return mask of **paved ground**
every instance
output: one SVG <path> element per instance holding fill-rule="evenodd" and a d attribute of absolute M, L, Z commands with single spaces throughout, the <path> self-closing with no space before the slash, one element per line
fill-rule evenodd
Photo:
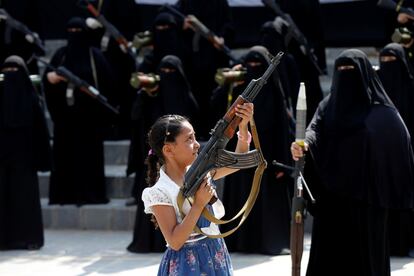
<path fill-rule="evenodd" d="M 57 230 L 46 230 L 46 246 L 39 251 L 0 251 L 0 276 L 71 276 L 98 275 L 137 276 L 156 275 L 161 254 L 135 254 L 129 253 L 124 249 L 130 241 L 132 236 L 130 232 L 91 231 Z M 279 256 L 273 257 L 261 255 L 241 254 L 232 254 L 232 258 L 236 276 L 267 275 L 290 276 L 290 256 Z M 414 276 L 414 258 L 392 258 L 392 276 Z M 307 235 L 305 243 L 305 249 L 302 261 L 302 268 L 306 267 L 309 251 L 310 239 Z"/>

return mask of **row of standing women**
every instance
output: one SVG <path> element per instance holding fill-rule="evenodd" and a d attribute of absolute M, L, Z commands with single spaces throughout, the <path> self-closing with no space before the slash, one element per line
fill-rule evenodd
<path fill-rule="evenodd" d="M 264 47 L 253 47 L 241 59 L 241 64 L 247 71 L 243 84 L 236 86 L 231 84 L 216 88 L 213 92 L 215 70 L 221 66 L 228 66 L 228 59 L 225 64 L 226 56 L 204 40 L 200 40 L 200 52 L 204 47 L 204 52 L 196 53 L 189 62 L 180 50 L 187 48 L 179 46 L 179 29 L 181 25 L 171 14 L 161 13 L 155 18 L 153 30 L 154 37 L 163 43 L 154 43 L 154 50 L 145 57 L 140 69 L 146 73 L 153 71 L 163 54 L 172 54 L 182 57 L 183 68 L 174 70 L 187 72 L 191 89 L 199 106 L 199 116 L 192 116 L 184 110 L 175 110 L 176 114 L 187 115 L 194 123 L 197 135 L 205 139 L 208 131 L 226 111 L 229 95 L 235 100 L 252 79 L 260 77 L 269 65 L 268 50 Z M 308 98 L 309 114 L 313 114 L 322 96 L 318 76 L 307 57 L 300 53 L 299 46 L 292 42 L 289 47 L 297 56 L 286 54 L 274 75 L 255 100 L 255 116 L 263 150 L 268 164 L 275 160 L 290 164 L 289 143 L 293 140 L 291 108 L 294 104 L 300 80 L 308 82 Z M 227 247 L 232 251 L 271 254 L 289 254 L 290 205 L 292 181 L 288 173 L 270 165 L 263 178 L 262 191 L 249 219 L 240 229 L 237 234 L 226 239 Z M 159 115 L 153 116 L 148 114 L 140 119 L 146 121 L 146 127 L 136 128 L 143 133 L 132 136 L 128 172 L 136 172 L 134 197 L 138 197 L 134 237 L 127 249 L 133 252 L 163 251 L 166 247 L 160 231 L 155 231 L 149 217 L 143 213 L 144 206 L 140 198 L 143 189 L 147 187 L 144 160 L 149 149 L 142 135 L 146 133 Z M 189 1 L 184 7 L 185 14 L 194 14 L 217 34 L 229 34 L 231 29 L 229 23 L 228 6 L 221 1 L 215 1 L 206 5 Z M 234 215 L 240 208 L 248 194 L 253 171 L 249 170 L 232 175 L 225 179 L 223 200 L 229 215 Z M 272 55 L 288 50 L 283 41 L 284 33 L 278 32 L 272 22 L 267 22 L 262 29 L 259 43 L 267 47 Z M 152 103 L 157 101 L 141 90 L 133 110 L 143 111 L 136 106 L 146 106 L 146 110 L 159 110 Z M 164 81 L 161 77 L 159 97 L 165 97 L 165 92 L 161 90 Z M 209 18 L 204 15 L 218 11 L 220 16 Z M 314 6 L 303 10 L 312 13 L 318 8 Z M 285 8 L 293 10 L 296 6 L 285 3 Z M 168 93 L 172 93 L 172 83 L 168 84 Z M 191 36 L 188 40 L 193 39 L 193 34 L 186 32 L 184 36 Z M 297 58 L 304 67 L 299 70 Z M 163 114 L 169 114 L 169 107 L 165 109 Z M 229 147 L 234 147 L 236 142 L 230 142 Z M 226 44 L 230 39 L 224 35 Z M 222 10 L 217 9 L 221 2 Z M 325 65 L 321 57 L 321 66 Z M 190 92 L 188 97 L 193 98 Z M 187 49 L 191 52 L 195 49 Z"/>
<path fill-rule="evenodd" d="M 3 66 L 5 78 L 2 96 L 2 119 L 1 145 L 5 147 L 1 159 L 1 184 L 3 198 L 0 216 L 0 225 L 8 225 L 6 230 L 0 228 L 0 248 L 38 248 L 42 246 L 43 240 L 37 185 L 36 171 L 49 169 L 47 160 L 38 160 L 32 142 L 42 143 L 44 152 L 48 152 L 48 138 L 46 132 L 37 130 L 46 130 L 41 106 L 35 91 L 27 80 L 28 72 L 22 60 L 14 57 L 7 60 Z M 67 204 L 107 203 L 104 181 L 102 143 L 108 126 L 104 123 L 113 120 L 108 112 L 79 91 L 75 92 L 75 106 L 68 106 L 65 92 L 67 84 L 47 70 L 43 81 L 48 108 L 55 124 L 53 155 L 54 159 L 50 188 L 50 203 Z M 139 196 L 145 185 L 145 159 L 148 149 L 143 138 L 154 121 L 161 115 L 170 113 L 186 115 L 190 118 L 198 118 L 197 109 L 208 111 L 208 115 L 201 121 L 200 132 L 205 133 L 215 121 L 207 118 L 219 118 L 225 111 L 229 87 L 219 87 L 209 98 L 213 87 L 206 84 L 204 77 L 210 74 L 210 82 L 215 70 L 198 69 L 203 63 L 193 59 L 197 63 L 189 65 L 187 60 L 177 52 L 169 52 L 157 57 L 157 43 L 151 56 L 145 59 L 141 69 L 145 72 L 144 65 L 153 63 L 148 72 L 155 71 L 162 77 L 158 88 L 152 94 L 142 90 L 137 94 L 132 111 L 133 128 L 130 159 L 128 173 L 136 172 L 135 196 Z M 250 218 L 237 234 L 229 237 L 226 241 L 230 250 L 274 255 L 288 253 L 289 241 L 290 203 L 292 184 L 289 174 L 271 166 L 263 177 L 262 191 Z M 290 163 L 289 145 L 292 140 L 291 119 L 288 109 L 294 105 L 299 79 L 312 83 L 316 79 L 314 71 L 307 81 L 304 73 L 299 76 L 294 68 L 302 63 L 288 54 L 273 77 L 255 100 L 255 115 L 265 157 L 270 165 L 273 160 Z M 90 40 L 83 20 L 74 19 L 67 25 L 70 34 L 68 46 L 59 50 L 51 61 L 53 65 L 64 65 L 96 87 L 113 102 L 120 102 L 111 82 L 109 65 L 101 52 L 93 47 L 95 41 Z M 401 46 L 389 45 L 381 53 L 381 80 L 411 133 L 411 121 L 408 106 L 412 84 L 412 66 Z M 386 209 L 383 214 L 373 210 L 377 219 L 370 227 L 385 220 L 389 208 L 404 207 L 405 211 L 396 210 L 390 213 L 389 230 L 400 234 L 391 236 L 391 253 L 405 255 L 412 245 L 412 232 L 397 226 L 401 223 L 412 223 L 408 192 L 406 204 L 395 204 L 395 198 L 372 199 Z M 139 200 L 133 241 L 128 249 L 134 252 L 161 251 L 166 247 L 159 232 L 154 231 L 150 219 L 143 214 L 143 207 Z M 225 181 L 223 200 L 230 215 L 241 206 L 243 194 L 247 194 L 252 172 L 246 170 L 228 177 Z M 231 88 L 234 100 L 249 81 L 261 75 L 269 64 L 265 47 L 253 47 L 241 60 L 247 71 L 244 83 Z M 328 212 L 333 203 L 323 201 L 315 207 L 315 225 L 320 231 L 313 230 L 314 248 L 323 247 L 326 243 L 318 243 L 326 236 L 323 231 L 330 228 L 320 217 L 332 215 Z M 263 29 L 262 43 L 274 54 L 283 49 L 282 38 L 268 22 Z M 8 202 L 9 195 L 17 192 L 9 187 L 20 187 L 23 183 L 33 190 L 24 201 L 34 203 L 20 215 L 22 209 L 15 206 L 20 201 Z M 346 112 L 330 112 L 332 116 L 325 115 L 337 134 L 360 123 L 357 117 L 365 112 L 361 109 L 362 113 L 344 121 L 349 125 L 338 125 L 337 115 L 351 115 Z M 318 81 L 309 85 L 309 111 L 312 116 L 322 96 Z M 335 79 L 340 74 L 335 70 L 331 100 L 337 103 L 346 103 L 350 98 L 332 99 L 350 89 L 344 85 L 339 86 Z M 387 97 L 370 91 L 370 96 L 377 104 L 394 107 Z M 18 102 L 9 87 L 18 87 L 20 92 L 29 94 L 30 101 Z M 34 220 L 29 227 L 13 221 L 16 217 L 29 215 Z M 30 164 L 14 167 L 16 160 L 29 151 L 32 157 L 27 159 Z M 157 19 L 161 26 L 174 22 L 170 14 L 161 14 Z M 324 172 L 337 172 L 336 162 L 328 162 L 323 157 L 320 163 L 328 165 Z M 361 53 L 354 53 L 352 57 L 360 60 L 354 63 L 369 71 Z M 359 199 L 358 189 L 348 189 L 344 194 L 351 193 L 351 198 Z M 346 198 L 342 206 L 347 215 L 353 209 Z M 183 3 L 183 11 L 195 14 L 200 7 L 186 7 Z M 189 82 L 185 72 L 195 73 L 201 71 L 207 75 L 199 74 Z M 26 82 L 14 82 L 15 72 L 21 73 Z M 318 259 L 314 256 L 310 261 L 311 271 L 317 267 Z M 319 112 L 329 110 L 324 100 L 319 108 Z M 396 65 L 397 61 L 401 64 L 395 67 L 401 70 L 400 75 L 395 68 L 387 72 L 389 66 Z M 349 161 L 355 162 L 354 149 L 349 154 Z M 400 175 L 413 172 L 409 165 Z M 411 164 L 410 149 L 405 164 Z M 191 91 L 201 84 L 201 88 L 193 95 Z M 379 248 L 377 257 L 382 255 L 384 248 Z M 349 245 L 355 245 L 355 239 L 349 239 Z M 408 177 L 399 182 L 411 183 Z M 386 195 L 386 191 L 380 190 L 377 195 Z M 17 176 L 30 178 L 31 180 L 21 180 Z M 335 180 L 335 174 L 326 176 Z M 392 142 L 384 142 L 388 148 Z M 368 245 L 358 245 L 367 248 L 373 248 Z M 388 229 L 382 228 L 384 236 Z M 394 242 L 395 236 L 402 240 Z M 285 99 L 291 96 L 291 103 Z M 351 247 L 346 253 L 353 253 Z M 367 258 L 377 258 L 367 254 Z M 346 148 L 340 152 L 348 153 Z M 185 108 L 175 109 L 178 105 Z M 36 127 L 36 136 L 32 133 Z M 357 100 L 362 95 L 355 95 Z"/>
<path fill-rule="evenodd" d="M 130 160 L 127 173 L 136 172 L 134 196 L 139 197 L 141 191 L 146 185 L 144 181 L 145 167 L 143 163 L 147 150 L 143 136 L 156 117 L 168 113 L 181 113 L 195 120 L 198 133 L 207 138 L 207 132 L 215 122 L 209 118 L 219 116 L 223 109 L 211 112 L 209 96 L 214 87 L 214 73 L 219 66 L 228 66 L 227 58 L 206 41 L 198 37 L 198 47 L 192 47 L 193 32 L 187 31 L 183 34 L 178 30 L 182 22 L 165 13 L 159 15 L 154 24 L 154 49 L 139 67 L 142 72 L 157 71 L 162 77 L 156 96 L 147 94 L 144 90 L 138 91 L 132 111 L 133 127 Z M 53 134 L 53 164 L 51 168 L 49 204 L 74 204 L 79 205 L 109 202 L 106 196 L 104 177 L 103 148 L 102 143 L 105 137 L 111 136 L 111 125 L 116 119 L 108 111 L 78 90 L 74 89 L 74 105 L 68 103 L 68 84 L 51 69 L 47 69 L 42 80 L 47 105 L 54 125 Z M 125 84 L 134 68 L 133 62 L 121 53 L 114 42 L 110 42 L 108 51 L 104 53 L 97 48 L 99 31 L 88 28 L 84 19 L 74 18 L 67 23 L 68 44 L 56 52 L 50 61 L 53 66 L 64 66 L 96 88 L 113 103 L 121 107 L 121 115 L 129 114 L 134 93 L 129 85 Z M 293 58 L 289 57 L 281 64 L 280 77 L 275 77 L 267 89 L 272 92 L 268 102 L 263 92 L 259 100 L 266 105 L 261 116 L 265 115 L 267 111 L 278 113 L 274 122 L 263 126 L 260 131 L 273 137 L 279 139 L 275 131 L 271 130 L 272 124 L 288 124 L 286 109 L 281 110 L 273 108 L 272 103 L 279 107 L 281 90 L 294 97 L 300 76 L 296 74 Z M 195 1 L 181 1 L 177 7 L 185 14 L 194 14 L 212 30 L 230 44 L 233 30 L 230 23 L 231 17 L 227 1 L 210 2 L 206 5 Z M 243 85 L 235 88 L 233 94 L 239 94 L 250 79 L 259 75 L 268 65 L 267 57 L 262 48 L 256 48 L 247 55 L 244 63 L 250 72 Z M 269 182 L 280 181 L 283 199 L 281 203 L 284 223 L 288 225 L 288 184 L 289 178 L 274 168 L 268 177 Z M 287 232 L 284 228 L 280 244 L 266 248 L 268 243 L 263 241 L 257 249 L 246 248 L 241 250 L 277 254 L 287 247 L 286 238 Z M 268 162 L 274 159 L 287 160 L 286 147 L 279 143 L 276 147 L 269 144 Z M 272 33 L 278 34 L 268 23 L 263 32 L 263 43 L 270 47 L 272 40 Z M 136 229 L 142 227 L 142 209 L 138 205 Z M 186 42 L 184 48 L 180 48 L 178 40 L 174 35 L 184 35 Z M 314 94 L 314 102 L 318 102 L 322 96 L 319 86 Z M 133 251 L 141 251 L 152 250 L 144 246 L 133 249 L 135 242 L 129 247 Z M 221 98 L 226 88 L 215 91 L 216 100 Z M 287 132 L 280 138 L 283 144 L 289 141 Z M 208 14 L 220 12 L 213 20 Z M 263 221 L 271 220 L 264 215 L 270 211 L 264 210 Z M 280 49 L 276 45 L 272 50 L 273 55 Z M 186 58 L 185 52 L 193 53 L 192 58 Z M 188 109 L 177 109 L 173 103 Z M 296 84 L 292 85 L 288 78 L 292 78 Z M 148 63 L 151 69 L 145 69 Z M 271 91 L 275 86 L 277 91 Z M 278 216 L 272 214 L 268 217 Z"/>

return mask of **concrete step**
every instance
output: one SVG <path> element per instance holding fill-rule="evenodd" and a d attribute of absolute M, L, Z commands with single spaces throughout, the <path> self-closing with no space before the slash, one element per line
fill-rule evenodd
<path fill-rule="evenodd" d="M 104 148 L 105 164 L 108 165 L 127 165 L 128 161 L 128 156 L 130 144 L 130 140 L 122 140 L 120 141 L 105 141 L 104 144 Z"/>
<path fill-rule="evenodd" d="M 130 145 L 130 141 L 128 140 L 120 140 L 118 141 L 104 141 L 104 154 L 105 164 L 108 165 L 127 165 Z M 50 129 L 52 128 L 52 124 L 50 119 L 46 120 L 49 122 Z M 51 141 L 51 145 L 53 148 L 53 141 Z M 49 116 L 47 112 L 46 116 Z"/>
<path fill-rule="evenodd" d="M 56 229 L 101 230 L 125 230 L 132 231 L 134 226 L 136 207 L 126 207 L 124 199 L 112 199 L 108 204 L 90 205 L 84 205 L 80 207 L 73 205 L 48 205 L 48 199 L 42 199 L 41 201 L 44 227 L 48 229 Z"/>
<path fill-rule="evenodd" d="M 131 193 L 132 188 L 134 181 L 134 176 L 126 177 L 126 165 L 106 165 L 105 168 L 106 182 L 107 194 L 110 199 L 122 199 L 129 198 Z M 41 198 L 48 198 L 49 192 L 49 184 L 50 172 L 46 172 L 44 173 L 38 173 L 39 181 L 40 194 Z"/>

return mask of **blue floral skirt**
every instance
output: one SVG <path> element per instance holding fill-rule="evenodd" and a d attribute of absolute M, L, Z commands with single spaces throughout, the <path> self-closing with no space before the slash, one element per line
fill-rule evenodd
<path fill-rule="evenodd" d="M 185 276 L 189 275 L 218 276 L 218 275 L 222 276 L 233 275 L 233 271 L 229 253 L 223 239 L 218 239 L 204 238 L 204 239 L 190 243 L 186 243 L 178 252 L 168 247 L 164 254 L 160 264 L 158 274 L 159 276 L 170 275 L 174 275 Z"/>

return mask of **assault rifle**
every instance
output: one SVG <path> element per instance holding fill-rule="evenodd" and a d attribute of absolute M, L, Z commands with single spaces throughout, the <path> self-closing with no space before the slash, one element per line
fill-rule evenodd
<path fill-rule="evenodd" d="M 31 31 L 27 26 L 13 18 L 8 13 L 5 9 L 0 9 L 0 20 L 4 20 L 6 21 L 6 25 L 17 31 L 22 33 L 25 37 L 26 40 L 30 43 L 36 45 L 36 46 L 41 52 L 37 54 L 44 55 L 46 51 L 42 41 L 41 40 L 36 32 Z"/>
<path fill-rule="evenodd" d="M 116 114 L 119 114 L 119 112 L 114 106 L 110 105 L 106 97 L 100 94 L 100 93 L 97 89 L 86 82 L 85 80 L 81 79 L 65 67 L 63 66 L 54 67 L 45 61 L 39 58 L 35 58 L 44 64 L 50 69 L 56 72 L 56 74 L 65 78 L 67 82 L 78 88 L 83 92 L 89 96 L 93 98 Z M 67 96 L 68 99 L 68 93 Z"/>
<path fill-rule="evenodd" d="M 280 16 L 283 20 L 287 22 L 289 31 L 288 33 L 288 37 L 291 36 L 296 40 L 299 45 L 300 49 L 305 56 L 307 56 L 312 64 L 316 69 L 320 75 L 326 75 L 320 67 L 316 56 L 314 53 L 314 49 L 310 46 L 305 36 L 299 29 L 289 14 L 283 12 L 280 8 L 275 2 L 275 0 L 262 0 L 263 4 L 273 10 L 276 16 Z"/>
<path fill-rule="evenodd" d="M 240 96 L 235 101 L 226 113 L 223 118 L 218 121 L 211 133 L 211 137 L 185 175 L 183 190 L 183 196 L 188 197 L 193 196 L 204 179 L 208 172 L 216 168 L 225 167 L 240 169 L 250 168 L 256 166 L 260 160 L 255 149 L 246 153 L 236 153 L 224 150 L 228 142 L 234 135 L 235 131 L 242 119 L 235 115 L 235 109 L 238 104 L 242 104 L 246 102 L 252 102 L 270 77 L 282 58 L 284 52 L 279 52 L 276 56 L 272 58 L 269 66 L 261 78 L 252 80 Z"/>
<path fill-rule="evenodd" d="M 106 48 L 109 41 L 109 37 L 112 37 L 118 44 L 120 48 L 124 53 L 129 55 L 136 60 L 136 54 L 132 50 L 128 41 L 115 26 L 108 21 L 88 0 L 83 0 L 79 1 L 79 6 L 86 6 L 87 9 L 105 29 L 106 33 L 102 39 L 101 44 L 102 48 Z"/>
<path fill-rule="evenodd" d="M 182 13 L 173 7 L 167 4 L 163 6 L 172 13 L 177 16 L 183 20 L 187 19 L 188 18 L 192 28 L 195 32 L 199 34 L 205 38 L 210 42 L 213 44 L 216 44 L 215 38 L 216 34 L 205 26 L 198 18 L 193 15 L 189 15 L 187 16 Z M 233 62 L 238 62 L 238 59 L 232 55 L 231 50 L 224 44 L 219 44 L 219 50 L 220 50 L 226 54 Z"/>

